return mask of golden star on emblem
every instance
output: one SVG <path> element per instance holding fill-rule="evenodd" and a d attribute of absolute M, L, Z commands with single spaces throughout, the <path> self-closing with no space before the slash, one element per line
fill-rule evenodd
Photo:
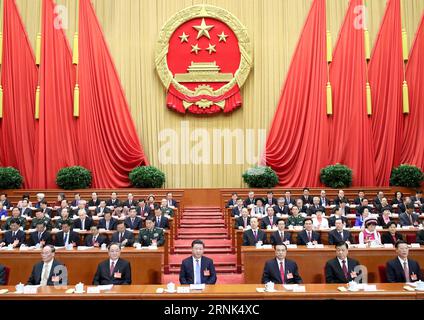
<path fill-rule="evenodd" d="M 198 31 L 197 39 L 201 38 L 203 36 L 207 37 L 209 40 L 210 38 L 209 30 L 213 28 L 215 26 L 213 25 L 206 25 L 205 20 L 206 19 L 202 18 L 202 21 L 200 26 L 193 26 L 194 29 Z"/>
<path fill-rule="evenodd" d="M 191 44 L 192 48 L 191 52 L 195 52 L 196 56 L 198 53 L 198 51 L 202 50 L 201 49 L 198 45 L 198 43 L 194 44 L 196 45 L 192 45 Z"/>
<path fill-rule="evenodd" d="M 226 42 L 226 37 L 227 39 L 228 35 L 225 35 L 223 31 L 222 33 L 217 35 L 219 38 L 219 42 Z"/>
<path fill-rule="evenodd" d="M 183 34 L 180 36 L 178 37 L 181 39 L 181 43 L 186 42 L 188 42 L 188 39 L 189 35 L 185 34 L 185 32 L 183 32 Z"/>
<path fill-rule="evenodd" d="M 205 50 L 208 50 L 210 55 L 211 54 L 213 53 L 211 52 L 216 52 L 216 48 L 215 50 L 216 45 L 211 45 L 209 42 L 209 47 Z"/>

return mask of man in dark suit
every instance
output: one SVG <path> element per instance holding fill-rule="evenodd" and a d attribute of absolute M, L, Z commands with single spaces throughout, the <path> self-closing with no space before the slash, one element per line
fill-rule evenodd
<path fill-rule="evenodd" d="M 415 196 L 411 196 L 411 201 L 413 204 L 417 204 L 420 208 L 423 204 L 424 206 L 424 201 L 423 194 L 421 190 L 416 190 L 416 194 Z"/>
<path fill-rule="evenodd" d="M 377 207 L 381 206 L 381 202 L 384 197 L 384 192 L 382 191 L 378 191 L 377 196 L 378 197 L 374 198 L 374 206 Z"/>
<path fill-rule="evenodd" d="M 90 228 L 91 234 L 86 237 L 84 242 L 85 246 L 91 247 L 91 246 L 95 247 L 99 247 L 103 244 L 105 243 L 107 245 L 109 242 L 108 238 L 105 236 L 100 234 L 97 226 L 95 225 L 94 225 Z"/>
<path fill-rule="evenodd" d="M 139 215 L 143 218 L 149 216 L 151 213 L 151 208 L 147 205 L 146 204 L 145 199 L 139 199 L 137 209 L 136 207 L 137 213 L 137 215 Z"/>
<path fill-rule="evenodd" d="M 127 200 L 123 202 L 122 206 L 125 208 L 129 209 L 133 207 L 136 207 L 138 203 L 137 202 L 134 198 L 133 194 L 131 193 L 129 193 L 127 197 Z"/>
<path fill-rule="evenodd" d="M 121 248 L 119 243 L 111 243 L 108 249 L 109 259 L 102 262 L 98 265 L 96 273 L 93 280 L 93 285 L 107 285 L 111 284 L 116 285 L 130 285 L 132 281 L 131 276 L 131 267 L 130 262 L 120 258 Z"/>
<path fill-rule="evenodd" d="M 264 200 L 264 205 L 268 205 L 267 204 L 271 206 L 277 205 L 278 203 L 277 199 L 273 197 L 273 193 L 274 192 L 271 191 L 267 192 L 266 198 Z"/>
<path fill-rule="evenodd" d="M 237 205 L 237 201 L 238 197 L 237 193 L 232 193 L 231 199 L 227 202 L 226 207 L 227 208 L 232 208 Z"/>
<path fill-rule="evenodd" d="M 327 196 L 326 198 L 326 192 L 325 190 L 321 190 L 320 195 L 320 203 L 319 201 L 320 206 L 324 207 L 324 208 L 328 206 L 330 206 L 330 200 Z"/>
<path fill-rule="evenodd" d="M 171 209 L 175 209 L 178 208 L 178 204 L 176 200 L 174 199 L 173 198 L 173 194 L 170 192 L 168 192 L 166 198 L 168 203 L 168 207 L 173 208 Z"/>
<path fill-rule="evenodd" d="M 336 253 L 337 257 L 326 262 L 325 271 L 326 283 L 347 283 L 354 280 L 358 276 L 359 272 L 355 271 L 356 266 L 360 265 L 359 261 L 349 258 L 348 257 L 348 244 L 345 242 L 338 242 L 336 245 Z"/>
<path fill-rule="evenodd" d="M 399 221 L 401 226 L 418 226 L 419 224 L 419 218 L 418 214 L 414 212 L 414 206 L 413 204 L 410 204 L 406 205 L 406 212 L 402 212 L 399 216 Z"/>
<path fill-rule="evenodd" d="M 292 196 L 290 191 L 288 190 L 285 192 L 284 203 L 286 206 L 290 206 L 289 210 L 290 208 L 291 210 L 291 207 L 295 205 L 295 198 L 293 197 Z"/>
<path fill-rule="evenodd" d="M 266 210 L 267 214 L 267 216 L 263 217 L 261 220 L 261 229 L 273 228 L 273 227 L 277 225 L 277 219 L 274 214 L 274 210 L 272 206 L 268 206 Z"/>
<path fill-rule="evenodd" d="M 47 231 L 46 228 L 45 224 L 42 222 L 38 222 L 36 226 L 36 231 L 32 232 L 30 236 L 29 245 L 32 246 L 36 246 L 38 243 L 42 247 L 46 245 L 50 245 L 52 242 L 50 232 Z"/>
<path fill-rule="evenodd" d="M 26 200 L 25 198 L 23 201 L 22 199 L 22 206 L 20 210 L 21 214 L 21 216 L 24 216 L 33 217 L 33 210 L 29 207 L 27 198 Z"/>
<path fill-rule="evenodd" d="M 243 246 L 254 246 L 259 242 L 263 243 L 261 244 L 266 244 L 267 240 L 266 233 L 258 228 L 258 220 L 255 216 L 250 219 L 250 223 L 251 229 L 244 231 L 243 236 Z"/>
<path fill-rule="evenodd" d="M 386 267 L 386 271 L 387 281 L 390 283 L 394 283 L 401 282 L 401 283 L 420 281 L 424 280 L 420 267 L 417 261 L 408 258 L 409 250 L 407 243 L 403 241 L 398 241 L 395 246 L 396 247 L 397 257 L 394 259 L 387 262 Z"/>
<path fill-rule="evenodd" d="M 88 207 L 97 207 L 99 206 L 101 201 L 98 197 L 97 193 L 96 192 L 92 192 L 91 198 L 88 202 Z"/>
<path fill-rule="evenodd" d="M 108 212 L 112 212 L 111 211 L 107 206 L 106 208 L 106 202 L 105 200 L 101 200 L 99 205 L 95 210 L 95 214 L 98 216 L 104 216 L 104 213 Z"/>
<path fill-rule="evenodd" d="M 321 242 L 321 238 L 320 233 L 317 232 L 312 230 L 313 228 L 313 224 L 312 219 L 308 218 L 306 218 L 304 222 L 304 230 L 298 233 L 297 238 L 297 244 L 300 245 L 306 245 L 309 243 L 316 244 L 320 244 Z"/>
<path fill-rule="evenodd" d="M 310 194 L 310 192 L 309 188 L 304 188 L 303 191 L 303 195 L 301 196 L 302 202 L 303 200 L 304 205 L 312 204 L 313 202 L 313 198 Z"/>
<path fill-rule="evenodd" d="M 112 235 L 112 239 L 111 242 L 115 243 L 119 243 L 122 245 L 120 246 L 125 246 L 129 247 L 133 245 L 134 243 L 134 236 L 133 232 L 126 230 L 125 225 L 123 221 L 119 221 L 117 225 L 117 231 Z"/>
<path fill-rule="evenodd" d="M 113 218 L 112 219 L 112 214 L 110 211 L 108 212 L 105 211 L 103 219 L 99 220 L 98 227 L 100 229 L 112 230 L 116 230 L 117 222 L 117 220 Z"/>
<path fill-rule="evenodd" d="M 278 219 L 277 224 L 278 230 L 271 234 L 271 236 L 270 241 L 272 245 L 289 244 L 291 240 L 291 235 L 290 233 L 285 231 L 285 221 L 282 219 Z"/>
<path fill-rule="evenodd" d="M 78 211 L 78 214 L 79 218 L 75 220 L 74 219 L 74 223 L 73 228 L 83 230 L 90 230 L 90 229 L 93 224 L 93 220 L 89 217 L 87 215 L 86 211 L 83 209 L 82 209 Z"/>
<path fill-rule="evenodd" d="M 11 220 L 10 225 L 10 230 L 5 233 L 2 242 L 0 243 L 0 247 L 7 246 L 11 244 L 12 244 L 14 249 L 25 243 L 25 233 L 19 229 L 20 225 L 19 223 L 20 223 L 18 219 L 15 218 Z"/>
<path fill-rule="evenodd" d="M 349 202 L 348 198 L 345 197 L 344 192 L 343 190 L 339 190 L 338 195 L 336 197 L 333 201 L 333 203 L 337 206 L 339 206 L 341 201 L 343 201 L 347 203 L 349 203 Z"/>
<path fill-rule="evenodd" d="M 284 202 L 284 198 L 280 197 L 282 198 L 278 198 L 278 204 L 274 206 L 273 205 L 274 213 L 277 214 L 277 213 L 284 214 L 288 214 L 289 208 L 288 210 L 288 206 L 285 206 Z"/>
<path fill-rule="evenodd" d="M 340 201 L 339 205 L 337 206 L 339 209 L 340 215 L 345 216 L 349 214 L 350 214 L 350 209 L 347 202 L 343 201 Z"/>
<path fill-rule="evenodd" d="M 242 215 L 235 219 L 235 228 L 238 229 L 243 229 L 248 228 L 246 227 L 250 225 L 250 221 L 249 212 L 247 208 L 243 208 L 241 214 Z"/>
<path fill-rule="evenodd" d="M 130 229 L 133 230 L 138 230 L 142 228 L 142 220 L 139 216 L 138 218 L 137 215 L 136 208 L 134 207 L 132 208 L 131 208 L 129 212 L 129 216 L 124 220 L 125 227 Z"/>
<path fill-rule="evenodd" d="M 51 286 L 56 284 L 61 285 L 67 285 L 67 279 L 63 279 L 61 275 L 67 274 L 65 266 L 54 258 L 55 254 L 55 248 L 51 245 L 46 245 L 42 250 L 41 255 L 42 261 L 35 264 L 33 268 L 30 276 L 27 282 L 28 285 L 32 285 Z"/>
<path fill-rule="evenodd" d="M 363 212 L 365 208 L 367 208 L 371 214 L 374 210 L 369 204 L 368 201 L 369 200 L 365 198 L 361 203 L 361 205 L 357 207 L 356 212 L 357 210 L 357 215 L 362 215 Z"/>
<path fill-rule="evenodd" d="M 122 207 L 122 202 L 117 198 L 117 194 L 116 192 L 112 192 L 111 194 L 111 198 L 106 202 L 106 206 L 114 209 L 118 207 Z"/>
<path fill-rule="evenodd" d="M 236 205 L 232 207 L 232 216 L 240 216 L 241 214 L 242 209 L 244 208 L 243 204 L 243 200 L 240 198 L 239 197 L 236 201 Z"/>
<path fill-rule="evenodd" d="M 165 229 L 169 229 L 170 227 L 169 223 L 169 219 L 163 215 L 161 209 L 158 207 L 154 209 L 155 215 L 154 217 L 155 221 L 155 227 Z"/>
<path fill-rule="evenodd" d="M 335 224 L 336 228 L 328 233 L 328 245 L 332 245 L 336 244 L 340 242 L 348 242 L 346 243 L 351 244 L 353 243 L 353 239 L 352 235 L 349 230 L 344 230 L 344 225 L 342 219 L 339 219 L 341 218 L 335 220 Z"/>
<path fill-rule="evenodd" d="M 286 259 L 287 252 L 287 248 L 285 244 L 275 245 L 275 258 L 267 261 L 265 264 L 262 277 L 262 283 L 267 284 L 265 283 L 272 282 L 278 284 L 298 284 L 302 283 L 302 279 L 299 274 L 297 265 L 294 261 Z"/>
<path fill-rule="evenodd" d="M 360 190 L 358 193 L 358 198 L 357 196 L 354 200 L 354 204 L 358 206 L 361 206 L 364 199 L 365 199 L 365 195 L 364 191 Z"/>
<path fill-rule="evenodd" d="M 0 264 L 0 285 L 6 285 L 6 271 L 5 266 Z"/>
<path fill-rule="evenodd" d="M 52 209 L 50 208 L 48 208 L 48 204 L 46 200 L 43 200 L 40 205 L 40 208 L 44 216 L 46 216 L 50 218 L 52 217 Z"/>
<path fill-rule="evenodd" d="M 181 284 L 216 284 L 217 278 L 213 260 L 203 255 L 204 251 L 204 242 L 200 240 L 194 240 L 192 243 L 192 256 L 187 258 L 182 261 L 179 278 Z"/>
<path fill-rule="evenodd" d="M 312 205 L 307 209 L 307 212 L 308 216 L 312 216 L 312 215 L 316 214 L 317 211 L 323 211 L 321 212 L 325 213 L 325 208 L 320 205 L 320 201 L 319 197 L 315 197 L 314 196 Z"/>
<path fill-rule="evenodd" d="M 342 220 L 345 227 L 349 227 L 349 222 L 347 218 L 347 217 L 341 215 L 340 213 L 340 209 L 341 208 L 337 207 L 335 208 L 334 209 L 333 216 L 332 216 L 328 219 L 329 227 L 333 227 L 335 226 L 335 222 L 337 219 L 341 219 Z"/>
<path fill-rule="evenodd" d="M 244 203 L 243 203 L 245 207 L 248 207 L 252 205 L 255 205 L 256 201 L 254 192 L 252 191 L 251 190 L 248 194 L 248 198 L 245 199 Z"/>
<path fill-rule="evenodd" d="M 5 193 L 1 193 L 0 196 L 0 202 L 4 205 L 2 206 L 6 209 L 10 209 L 12 205 L 11 204 L 9 200 L 7 198 L 7 194 Z"/>
<path fill-rule="evenodd" d="M 80 242 L 80 238 L 78 233 L 74 231 L 71 230 L 69 221 L 64 221 L 62 224 L 62 231 L 61 231 L 56 234 L 55 241 L 55 246 L 60 247 L 66 246 L 70 244 L 72 244 L 73 247 L 78 246 Z"/>

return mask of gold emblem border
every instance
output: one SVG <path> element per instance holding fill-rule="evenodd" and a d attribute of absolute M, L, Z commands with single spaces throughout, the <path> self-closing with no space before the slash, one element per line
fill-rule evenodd
<path fill-rule="evenodd" d="M 229 90 L 237 83 L 240 89 L 245 82 L 253 65 L 251 43 L 246 29 L 240 21 L 230 12 L 222 8 L 210 5 L 194 5 L 178 12 L 168 20 L 162 28 L 160 32 L 156 47 L 155 56 L 155 63 L 158 74 L 164 86 L 168 89 L 171 82 L 177 90 L 188 96 L 196 96 L 195 92 L 182 85 L 175 80 L 168 66 L 166 57 L 168 52 L 170 38 L 176 29 L 184 23 L 195 18 L 207 17 L 216 19 L 221 21 L 231 28 L 237 38 L 241 54 L 241 58 L 239 67 L 235 73 L 233 79 L 227 84 L 213 92 L 212 96 L 219 96 L 224 94 Z"/>

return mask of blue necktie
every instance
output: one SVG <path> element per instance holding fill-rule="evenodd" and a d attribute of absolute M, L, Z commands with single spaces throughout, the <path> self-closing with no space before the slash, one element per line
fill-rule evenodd
<path fill-rule="evenodd" d="M 68 235 L 66 232 L 64 239 L 64 244 L 66 247 L 66 244 L 68 239 Z"/>
<path fill-rule="evenodd" d="M 201 276 L 199 260 L 196 260 L 195 271 L 195 284 L 201 284 Z"/>

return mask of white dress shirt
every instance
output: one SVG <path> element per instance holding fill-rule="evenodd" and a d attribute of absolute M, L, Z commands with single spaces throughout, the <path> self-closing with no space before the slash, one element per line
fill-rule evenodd
<path fill-rule="evenodd" d="M 200 272 L 201 274 L 201 258 L 197 259 L 194 257 L 192 257 L 193 263 L 193 269 L 194 279 L 193 279 L 195 284 L 197 283 L 201 283 L 201 279 L 197 279 L 196 274 L 196 268 L 197 260 L 198 260 Z"/>
<path fill-rule="evenodd" d="M 45 263 L 44 262 L 43 266 L 41 274 L 41 278 L 40 285 L 42 286 L 46 286 L 47 284 L 48 279 L 51 271 L 53 260 L 49 261 L 51 262 Z"/>

